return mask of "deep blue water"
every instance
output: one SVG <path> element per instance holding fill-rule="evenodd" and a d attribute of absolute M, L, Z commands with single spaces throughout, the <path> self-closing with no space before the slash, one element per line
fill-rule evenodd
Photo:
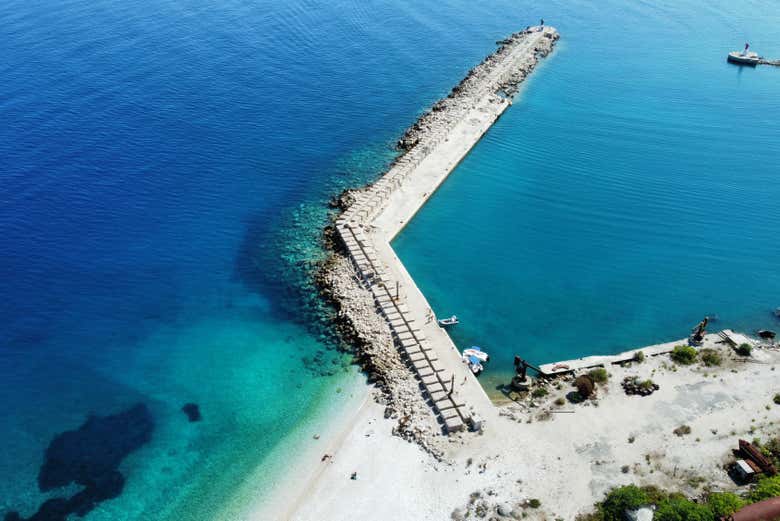
<path fill-rule="evenodd" d="M 452 333 L 459 346 L 480 345 L 494 355 L 483 382 L 489 389 L 506 382 L 516 353 L 536 363 L 609 353 L 684 337 L 705 314 L 718 316 L 712 328 L 730 327 L 750 332 L 779 325 L 769 312 L 780 305 L 780 245 L 777 232 L 780 219 L 780 68 L 744 69 L 725 63 L 726 53 L 748 41 L 766 57 L 780 56 L 777 34 L 780 12 L 775 2 L 661 2 L 579 4 L 577 17 L 548 16 L 563 35 L 558 49 L 534 75 L 523 96 L 500 120 L 395 242 L 395 248 L 439 315 L 459 314 L 462 322 Z"/>
<path fill-rule="evenodd" d="M 0 339 L 0 444 L 0 515 L 13 510 L 30 517 L 45 499 L 73 497 L 81 487 L 73 484 L 41 492 L 36 480 L 50 442 L 64 432 L 79 429 L 91 414 L 114 419 L 139 402 L 148 406 L 154 425 L 148 442 L 123 441 L 135 429 L 116 429 L 114 442 L 131 449 L 117 464 L 125 486 L 118 497 L 99 503 L 85 519 L 210 519 L 232 501 L 246 479 L 262 479 L 246 490 L 266 490 L 276 480 L 294 438 L 311 442 L 312 420 L 332 403 L 342 403 L 356 379 L 343 358 L 330 352 L 321 328 L 312 328 L 298 289 L 306 265 L 320 254 L 316 238 L 326 216 L 325 201 L 344 187 L 358 185 L 377 175 L 393 154 L 390 144 L 421 110 L 449 90 L 500 38 L 539 14 L 514 3 L 476 7 L 467 2 L 291 2 L 110 0 L 10 1 L 0 3 Z M 185 402 L 198 402 L 204 420 L 190 424 L 180 409 Z M 506 9 L 517 14 L 519 22 L 505 18 Z"/>
<path fill-rule="evenodd" d="M 392 156 L 391 144 L 420 111 L 444 94 L 504 36 L 544 16 L 564 32 L 562 46 L 532 81 L 524 101 L 509 111 L 396 244 L 437 310 L 456 311 L 466 319 L 457 341 L 485 341 L 508 355 L 519 342 L 534 361 L 573 351 L 609 350 L 628 339 L 632 345 L 666 337 L 707 310 L 735 323 L 762 311 L 778 288 L 772 227 L 777 221 L 777 171 L 769 160 L 777 157 L 778 70 L 740 71 L 722 64 L 724 52 L 748 38 L 765 53 L 780 55 L 776 40 L 777 13 L 770 2 L 742 3 L 761 16 L 736 18 L 725 1 L 703 8 L 693 4 L 551 2 L 540 11 L 535 2 L 319 2 L 110 0 L 6 1 L 0 5 L 0 401 L 0 515 L 13 509 L 29 517 L 43 500 L 77 493 L 75 484 L 41 493 L 36 479 L 49 443 L 62 432 L 80 428 L 90 414 L 111 418 L 139 402 L 147 405 L 155 425 L 149 441 L 133 448 L 118 465 L 125 482 L 121 495 L 98 505 L 85 519 L 211 519 L 251 475 L 274 483 L 292 438 L 311 441 L 311 421 L 331 403 L 340 403 L 357 378 L 310 320 L 300 292 L 304 268 L 320 255 L 316 240 L 330 195 L 376 176 Z M 484 279 L 469 278 L 476 252 L 499 304 L 487 302 Z M 198 402 L 204 420 L 190 424 L 180 409 L 185 402 Z M 508 256 L 495 255 L 500 234 L 514 237 L 517 247 Z M 475 234 L 478 223 L 502 222 L 502 233 Z M 425 263 L 425 251 L 436 253 L 436 266 Z M 484 312 L 470 311 L 465 302 L 479 303 Z M 723 94 L 735 108 L 724 111 Z"/>

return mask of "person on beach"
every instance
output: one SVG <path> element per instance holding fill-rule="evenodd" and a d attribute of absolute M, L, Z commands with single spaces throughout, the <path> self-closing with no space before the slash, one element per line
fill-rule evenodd
<path fill-rule="evenodd" d="M 543 29 L 544 27 L 544 21 L 543 17 L 540 21 L 540 28 Z"/>

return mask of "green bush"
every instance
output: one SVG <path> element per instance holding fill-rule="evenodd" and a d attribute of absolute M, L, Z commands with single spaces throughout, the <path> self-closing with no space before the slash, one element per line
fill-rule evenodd
<path fill-rule="evenodd" d="M 752 349 L 751 345 L 747 343 L 744 343 L 739 345 L 736 349 L 736 353 L 740 355 L 741 356 L 750 356 L 752 351 Z"/>
<path fill-rule="evenodd" d="M 671 354 L 672 360 L 679 364 L 685 365 L 689 365 L 693 363 L 697 357 L 697 353 L 696 349 L 690 346 L 683 345 L 675 346 Z"/>
<path fill-rule="evenodd" d="M 642 389 L 649 390 L 655 389 L 654 388 L 655 383 L 651 379 L 647 379 L 638 382 L 638 386 Z"/>
<path fill-rule="evenodd" d="M 645 356 L 642 350 L 635 352 L 633 360 L 638 363 L 642 363 L 645 359 Z"/>
<path fill-rule="evenodd" d="M 530 507 L 535 509 L 540 507 L 541 505 L 541 501 L 538 499 L 532 498 L 534 499 L 530 499 L 528 504 Z"/>
<path fill-rule="evenodd" d="M 707 499 L 707 503 L 716 518 L 719 519 L 734 513 L 745 505 L 747 502 L 735 494 L 728 492 L 721 492 L 719 493 L 711 493 Z"/>
<path fill-rule="evenodd" d="M 595 383 L 603 384 L 608 381 L 609 375 L 605 368 L 600 367 L 591 370 L 588 374 Z"/>
<path fill-rule="evenodd" d="M 710 349 L 703 349 L 700 353 L 701 359 L 703 363 L 707 366 L 720 366 L 722 362 L 722 359 L 720 355 L 716 350 Z"/>
<path fill-rule="evenodd" d="M 775 497 L 780 496 L 780 475 L 769 477 L 764 477 L 759 480 L 754 489 L 750 492 L 749 497 L 751 501 L 756 502 Z"/>
<path fill-rule="evenodd" d="M 666 499 L 658 503 L 655 513 L 653 517 L 654 521 L 715 521 L 716 519 L 712 510 L 706 505 L 696 503 L 678 494 L 672 494 Z"/>
<path fill-rule="evenodd" d="M 633 485 L 629 485 L 611 490 L 604 501 L 599 505 L 598 510 L 604 521 L 623 521 L 625 510 L 633 510 L 647 505 L 651 503 L 648 493 L 644 490 Z"/>
<path fill-rule="evenodd" d="M 775 394 L 773 398 L 774 403 L 780 405 L 780 394 Z"/>
<path fill-rule="evenodd" d="M 548 395 L 548 391 L 546 388 L 540 387 L 535 389 L 534 389 L 531 394 L 533 398 L 541 398 Z"/>

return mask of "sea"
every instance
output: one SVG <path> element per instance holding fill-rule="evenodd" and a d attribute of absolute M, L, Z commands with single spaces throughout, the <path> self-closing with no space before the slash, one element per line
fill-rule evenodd
<path fill-rule="evenodd" d="M 780 219 L 780 69 L 726 65 L 725 54 L 749 41 L 759 53 L 780 59 L 780 10 L 772 0 L 740 2 L 648 1 L 434 1 L 62 0 L 0 2 L 0 417 L 0 517 L 51 520 L 198 520 L 246 518 L 245 505 L 268 498 L 298 455 L 365 390 L 349 352 L 329 328 L 329 309 L 320 301 L 310 276 L 324 256 L 321 240 L 332 196 L 375 179 L 395 156 L 394 142 L 408 125 L 496 47 L 494 42 L 543 18 L 563 34 L 556 50 L 535 72 L 516 101 L 393 244 L 440 317 L 456 313 L 463 322 L 452 332 L 458 347 L 483 346 L 494 355 L 482 381 L 489 390 L 509 374 L 514 353 L 537 363 L 618 350 L 681 337 L 706 314 L 716 318 L 714 325 L 745 330 L 772 326 L 771 309 L 780 305 L 778 226 Z"/>

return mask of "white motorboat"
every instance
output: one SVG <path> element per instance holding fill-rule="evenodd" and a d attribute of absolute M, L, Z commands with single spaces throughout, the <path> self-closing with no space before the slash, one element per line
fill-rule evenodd
<path fill-rule="evenodd" d="M 465 349 L 462 354 L 462 361 L 467 364 L 474 375 L 477 376 L 484 370 L 482 363 L 489 361 L 489 355 L 476 346 L 471 347 L 473 348 Z"/>
<path fill-rule="evenodd" d="M 487 362 L 489 359 L 489 355 L 484 351 L 480 348 L 476 346 L 472 346 L 472 348 L 466 349 L 462 353 L 464 357 L 473 356 L 477 358 L 481 362 Z"/>

